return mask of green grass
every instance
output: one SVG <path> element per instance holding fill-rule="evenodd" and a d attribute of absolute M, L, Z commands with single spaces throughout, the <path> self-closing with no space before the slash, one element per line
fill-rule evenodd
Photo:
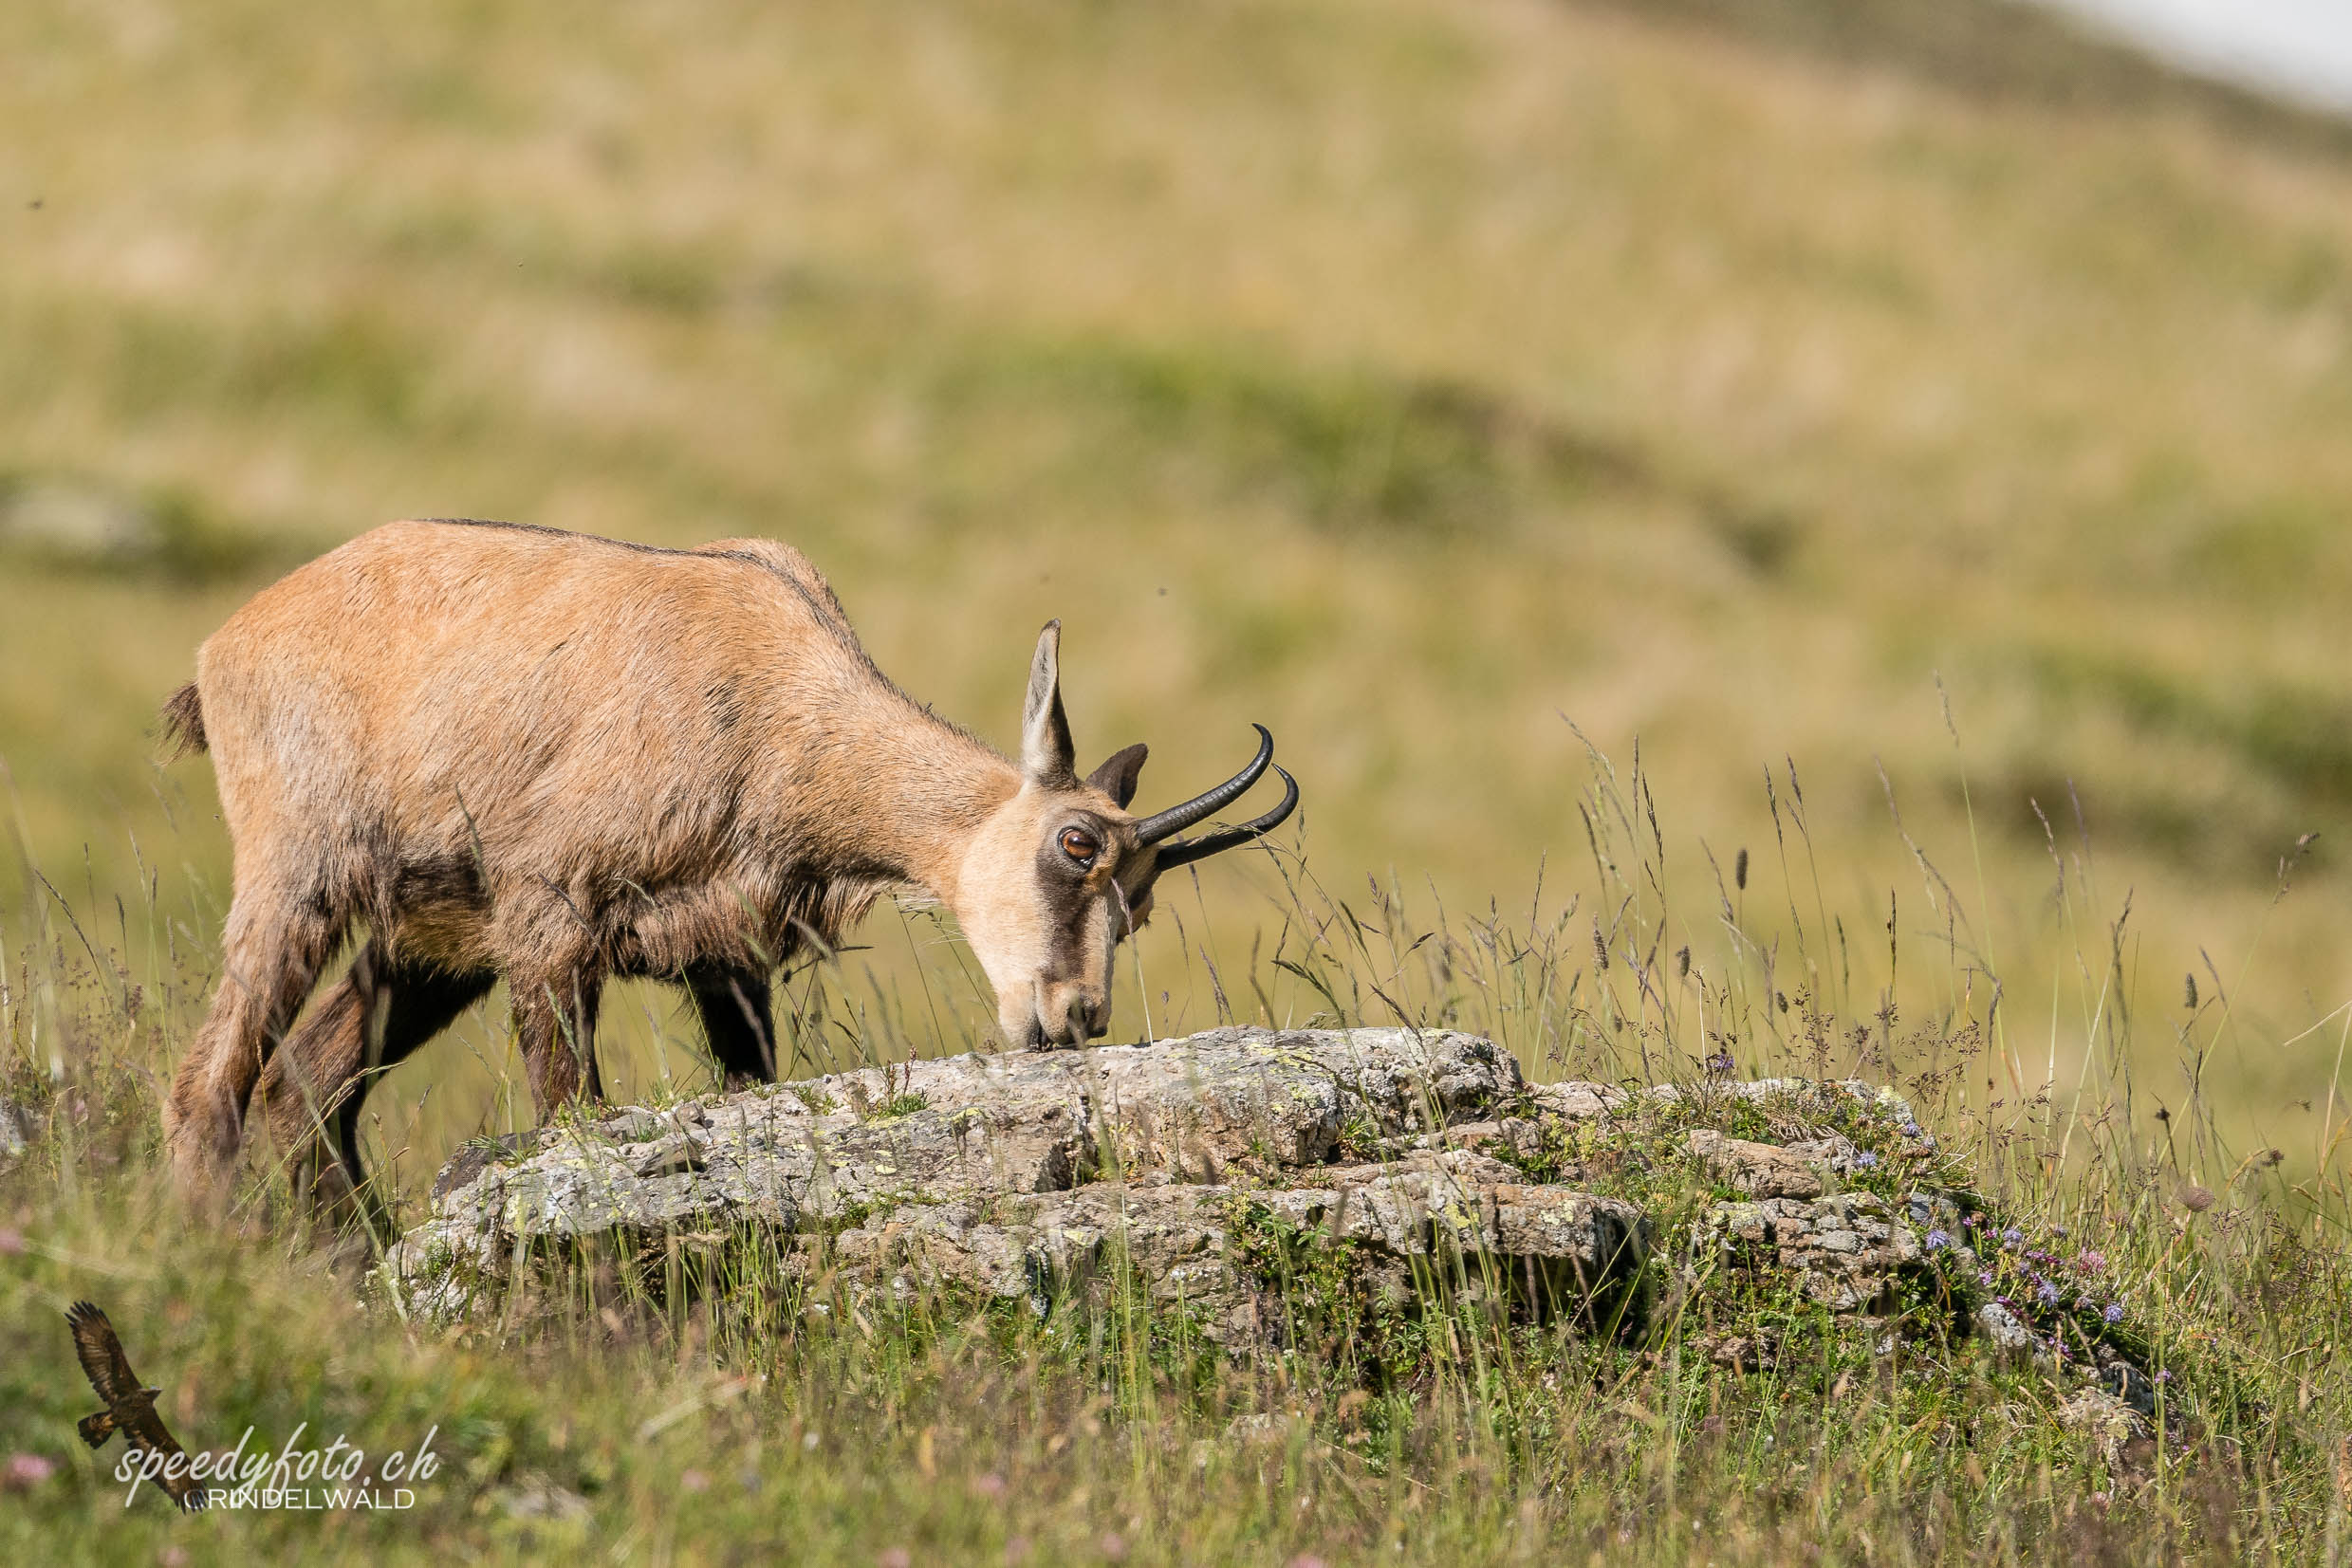
<path fill-rule="evenodd" d="M 123 948 L 68 920 L 7 941 L 4 1093 L 46 1130 L 0 1184 L 0 1450 L 55 1464 L 0 1512 L 0 1548 L 32 1561 L 215 1560 L 327 1551 L 387 1560 L 591 1553 L 620 1560 L 990 1561 L 1059 1556 L 1081 1561 L 1873 1561 L 2306 1559 L 2330 1550 L 2346 1502 L 2336 1459 L 2352 1426 L 2337 1328 L 2352 1302 L 2342 1149 L 2303 1167 L 2232 1142 L 2194 1086 L 2154 1120 L 2131 1068 L 2159 1030 L 2195 1062 L 2234 1025 L 2227 1004 L 2083 1021 L 2097 1046 L 2080 1085 L 2038 1086 L 2003 1016 L 2060 1001 L 1999 991 L 1967 953 L 1968 904 L 1947 905 L 1943 936 L 1871 929 L 1866 907 L 1791 917 L 1787 947 L 1761 946 L 1741 908 L 1806 893 L 1826 868 L 1750 858 L 1709 922 L 1688 929 L 1658 891 L 1681 838 L 1652 819 L 1643 782 L 1599 762 L 1578 804 L 1593 825 L 1591 875 L 1563 877 L 1526 915 L 1418 915 L 1393 888 L 1343 896 L 1278 857 L 1268 948 L 1247 967 L 1167 976 L 1168 995 L 1248 1020 L 1457 1026 L 1499 1039 L 1537 1076 L 1685 1083 L 1684 1097 L 1517 1153 L 1528 1174 L 1634 1199 L 1658 1220 L 1658 1257 L 1635 1289 L 1578 1313 L 1529 1318 L 1497 1282 L 1424 1269 L 1409 1298 L 1378 1289 L 1354 1254 L 1240 1196 L 1227 1220 L 1284 1333 L 1276 1347 L 1226 1357 L 1193 1320 L 1120 1283 L 1039 1317 L 934 1288 L 862 1296 L 786 1258 L 758 1229 L 540 1251 L 469 1328 L 411 1325 L 288 1221 L 265 1155 L 227 1232 L 179 1224 L 159 1164 L 155 1093 L 203 1000 L 200 966 L 143 987 Z M 2015 1227 L 2091 1294 L 2055 1312 L 2031 1302 L 2015 1254 L 1985 1239 L 1991 1285 L 1933 1254 L 1880 1318 L 1832 1317 L 1770 1278 L 1733 1271 L 1694 1223 L 1729 1191 L 1686 1148 L 1703 1126 L 1755 1138 L 1835 1129 L 1879 1158 L 1853 1185 L 1901 1201 L 1917 1185 L 1972 1192 L 1985 1233 Z M 102 1301 L 186 1441 L 283 1443 L 299 1422 L 378 1453 L 435 1432 L 444 1467 L 401 1514 L 174 1514 L 153 1498 L 131 1508 L 68 1431 L 90 1401 L 69 1356 L 61 1310 L 81 1295 Z M 2082 1352 L 2104 1337 L 2162 1377 L 2156 1432 L 2110 1443 L 2064 1415 L 2068 1388 L 1954 1328 L 1994 1294 Z M 879 1024 L 911 1000 L 856 973 L 854 952 L 787 986 L 798 1049 L 887 1065 L 916 1044 Z M 1727 1061 L 1741 1076 L 1868 1077 L 1906 1092 L 1941 1143 L 1924 1154 L 1885 1112 L 1836 1092 L 1727 1102 L 1707 1093 Z M 455 1126 L 389 1108 L 380 1137 L 454 1142 L 501 1126 L 511 1083 Z M 2098 930 L 2062 959 L 2104 992 L 2115 952 Z M 1913 1016 L 1888 1005 L 1888 963 L 1948 999 Z M 956 955 L 932 947 L 920 985 L 952 995 Z M 122 919 L 134 944 L 160 922 L 153 907 Z"/>

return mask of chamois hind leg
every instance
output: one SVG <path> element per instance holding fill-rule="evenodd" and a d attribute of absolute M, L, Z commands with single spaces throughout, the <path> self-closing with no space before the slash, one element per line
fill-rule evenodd
<path fill-rule="evenodd" d="M 361 948 L 344 977 L 314 1007 L 267 1068 L 260 1087 L 272 1135 L 279 1148 L 289 1152 L 294 1185 L 317 1223 L 339 1228 L 353 1218 L 365 1218 L 380 1233 L 388 1233 L 389 1213 L 369 1194 L 359 1147 L 359 1117 L 373 1077 L 397 1065 L 488 992 L 497 978 L 492 971 L 452 972 L 422 965 L 395 963 L 383 957 L 381 944 L 372 940 Z"/>
<path fill-rule="evenodd" d="M 777 1076 L 769 986 L 766 975 L 756 970 L 715 963 L 689 966 L 682 978 L 693 997 L 710 1048 L 727 1090 L 735 1091 L 753 1083 L 773 1082 Z"/>
<path fill-rule="evenodd" d="M 167 1141 L 179 1185 L 192 1195 L 215 1200 L 224 1193 L 242 1143 L 244 1123 L 255 1084 L 279 1041 L 293 1021 L 341 932 L 345 918 L 314 891 L 300 891 L 273 882 L 241 886 L 232 901 L 225 935 L 223 978 L 187 1056 L 180 1064 L 166 1104 Z"/>
<path fill-rule="evenodd" d="M 513 972 L 509 975 L 515 1031 L 541 1119 L 581 1097 L 594 1103 L 603 1096 L 593 1044 L 603 976 L 600 968 L 583 964 L 566 968 Z"/>

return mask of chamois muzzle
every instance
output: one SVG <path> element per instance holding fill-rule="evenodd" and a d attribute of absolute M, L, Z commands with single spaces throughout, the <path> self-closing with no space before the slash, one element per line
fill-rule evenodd
<path fill-rule="evenodd" d="M 1257 753 L 1247 766 L 1231 779 L 1199 796 L 1136 823 L 1138 845 L 1150 845 L 1168 840 L 1171 835 L 1202 821 L 1245 793 L 1270 765 L 1274 749 L 1271 736 L 1263 725 L 1253 725 L 1261 740 Z M 1285 797 L 1272 811 L 1251 821 L 1205 835 L 1195 839 L 1167 841 L 1157 856 L 1157 868 L 1163 870 L 1192 862 L 1260 837 L 1287 820 L 1298 803 L 1299 792 L 1294 779 L 1284 768 L 1274 767 L 1286 784 Z"/>

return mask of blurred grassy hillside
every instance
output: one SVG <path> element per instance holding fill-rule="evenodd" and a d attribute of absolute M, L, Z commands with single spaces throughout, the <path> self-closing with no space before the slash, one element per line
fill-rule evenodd
<path fill-rule="evenodd" d="M 2251 1135 L 2311 1148 L 2337 1038 L 2297 1035 L 2352 991 L 2340 843 L 2351 837 L 2352 138 L 2335 125 L 2180 79 L 1993 0 L 1556 0 L 769 5 L 706 0 L 604 6 L 29 0 L 0 15 L 0 750 L 29 854 L 57 890 L 10 886 L 0 918 L 160 905 L 199 932 L 225 900 L 227 858 L 201 762 L 157 770 L 153 715 L 213 625 L 287 565 L 396 515 L 493 516 L 672 544 L 751 531 L 796 542 L 831 576 L 879 662 L 917 696 L 1007 743 L 1035 628 L 1058 614 L 1082 748 L 1151 741 L 1146 805 L 1222 776 L 1263 719 L 1307 787 L 1309 866 L 1343 893 L 1378 872 L 1464 908 L 1598 890 L 1577 802 L 1592 743 L 1642 766 L 1702 928 L 1717 861 L 1773 844 L 1763 769 L 1794 762 L 1830 907 L 1851 927 L 1952 928 L 1887 807 L 1959 889 L 1986 961 L 2064 1064 L 2094 1007 L 2053 1005 L 2054 983 L 2099 992 L 2111 922 L 2130 895 L 2118 1003 L 2176 1007 L 2186 969 L 2237 1005 L 2225 1085 Z M 1263 867 L 1203 872 L 1219 942 L 1248 945 Z M 2290 897 L 2279 864 L 2313 831 Z"/>

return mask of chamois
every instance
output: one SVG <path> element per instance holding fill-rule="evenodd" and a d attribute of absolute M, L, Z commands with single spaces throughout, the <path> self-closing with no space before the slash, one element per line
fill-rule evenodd
<path fill-rule="evenodd" d="M 257 1084 L 270 1126 L 322 1211 L 363 1200 L 358 1114 L 368 1081 L 436 1035 L 503 978 L 538 1113 L 602 1093 L 593 1046 L 600 991 L 610 977 L 655 977 L 686 987 L 729 1086 L 775 1078 L 769 976 L 795 952 L 834 946 L 885 891 L 913 884 L 952 910 L 996 994 L 1000 1025 L 1012 1045 L 1073 1044 L 1107 1032 L 1113 949 L 1150 915 L 1157 875 L 1269 832 L 1296 806 L 1296 781 L 1268 815 L 1187 840 L 1173 837 L 1239 798 L 1270 764 L 1271 736 L 1228 783 L 1151 818 L 1127 814 L 1147 747 L 1131 745 L 1080 778 L 1059 688 L 1059 621 L 1042 629 L 1029 672 L 1017 764 L 912 700 L 871 663 L 824 578 L 790 546 L 750 538 L 669 550 L 510 524 L 423 519 L 383 526 L 296 570 L 249 601 L 198 650 L 196 679 L 166 704 L 166 729 L 212 758 L 235 862 L 222 981 L 167 1098 L 166 1132 L 178 1180 L 194 1194 L 217 1194 L 234 1165 Z M 355 923 L 367 932 L 346 973 L 293 1027 L 322 968 Z"/>

